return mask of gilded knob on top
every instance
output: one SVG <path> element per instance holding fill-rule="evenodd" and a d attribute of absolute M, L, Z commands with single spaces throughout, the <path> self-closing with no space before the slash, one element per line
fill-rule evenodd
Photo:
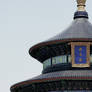
<path fill-rule="evenodd" d="M 78 5 L 85 5 L 86 1 L 87 0 L 77 0 Z"/>

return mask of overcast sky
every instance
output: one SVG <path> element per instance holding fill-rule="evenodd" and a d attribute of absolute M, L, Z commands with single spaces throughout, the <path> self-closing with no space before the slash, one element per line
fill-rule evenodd
<path fill-rule="evenodd" d="M 42 70 L 42 64 L 40 63 L 36 60 L 29 56 L 29 55 L 28 51 L 30 47 L 53 36 L 67 28 L 73 20 L 73 15 L 77 8 L 76 9 L 76 4 L 75 0 L 0 0 L 0 64 L 0 91 L 3 92 L 10 92 L 10 86 L 18 82 L 26 80 L 38 75 L 41 74 Z M 89 19 L 91 23 L 92 21 L 92 0 L 87 0 L 87 5 L 86 10 L 87 10 L 89 14 Z"/>

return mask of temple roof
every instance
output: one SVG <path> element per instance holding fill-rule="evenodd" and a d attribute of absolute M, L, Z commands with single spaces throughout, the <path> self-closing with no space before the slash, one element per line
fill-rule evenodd
<path fill-rule="evenodd" d="M 92 25 L 88 20 L 88 14 L 85 9 L 85 6 L 86 0 L 75 0 L 77 1 L 77 5 L 78 9 L 74 14 L 74 19 L 70 26 L 66 29 L 63 31 L 61 29 L 61 33 L 60 33 L 53 37 L 47 40 L 37 44 L 30 48 L 29 53 L 31 56 L 42 62 L 43 62 L 44 59 L 42 58 L 39 57 L 43 55 L 43 51 L 47 54 L 49 52 L 46 52 L 46 49 L 52 48 L 53 46 L 57 44 L 61 44 L 64 43 L 66 45 L 65 43 L 76 41 L 92 41 Z M 44 58 L 47 59 L 51 56 L 44 55 Z M 41 52 L 41 47 L 42 48 L 45 48 L 43 49 L 42 50 Z M 55 50 L 55 54 L 57 53 Z M 52 51 L 50 50 L 49 50 L 50 52 Z M 51 57 L 53 57 L 52 55 Z M 49 47 L 46 47 L 47 46 Z"/>
<path fill-rule="evenodd" d="M 38 76 L 23 82 L 21 82 L 12 86 L 11 89 L 14 89 L 18 87 L 22 87 L 27 85 L 27 86 L 34 83 L 48 82 L 52 81 L 63 80 L 81 80 L 79 79 L 83 80 L 81 79 L 86 80 L 92 80 L 92 70 L 79 70 L 81 71 L 77 70 L 69 70 L 67 71 L 68 70 L 64 71 L 54 72 L 52 73 L 42 74 Z"/>
<path fill-rule="evenodd" d="M 78 19 L 78 15 L 73 21 L 69 27 L 68 28 L 57 35 L 43 42 L 39 43 L 35 45 L 31 48 L 30 49 L 29 51 L 30 55 L 34 57 L 34 59 L 36 54 L 33 53 L 35 52 L 39 53 L 36 51 L 40 48 L 44 47 L 48 45 L 51 46 L 52 44 L 52 46 L 59 43 L 65 43 L 63 42 L 67 43 L 65 42 L 79 41 L 92 41 L 92 24 L 87 20 L 89 19 L 82 16 L 82 17 L 81 19 L 80 15 Z"/>
<path fill-rule="evenodd" d="M 62 40 L 65 39 L 72 39 L 77 38 L 75 39 L 80 38 L 89 38 L 90 39 L 91 38 L 92 40 L 92 24 L 87 20 L 89 19 L 83 18 L 79 18 L 75 19 L 69 27 L 65 30 L 54 37 L 53 37 L 46 41 Z"/>
<path fill-rule="evenodd" d="M 30 48 L 29 52 L 31 56 L 42 62 L 48 58 L 59 55 L 66 54 L 66 52 L 69 52 L 70 55 L 70 45 L 67 43 L 72 42 L 78 41 L 77 42 L 85 41 L 83 42 L 90 41 L 91 43 L 92 39 L 92 25 L 88 20 L 88 16 L 87 11 L 86 13 L 84 6 L 85 8 L 85 4 L 86 0 L 77 0 L 78 6 L 78 10 L 79 11 L 75 12 L 74 16 L 74 20 L 73 21 L 69 27 L 63 31 L 61 30 L 62 32 L 55 36 L 43 42 L 37 44 Z M 61 70 L 59 71 L 55 71 L 57 72 L 53 71 L 52 73 L 53 67 L 50 73 L 48 73 L 42 74 L 38 76 L 33 78 L 16 84 L 11 87 L 11 91 L 12 89 L 16 89 L 20 87 L 21 88 L 25 86 L 30 86 L 32 84 L 39 83 L 43 82 L 43 83 L 52 81 L 51 82 L 59 80 L 92 80 L 92 69 L 82 69 L 82 68 L 80 69 L 76 68 L 78 69 L 73 69 L 69 70 L 69 69 L 66 70 L 62 68 L 62 72 Z M 62 66 L 60 65 L 60 67 L 64 67 Z"/>

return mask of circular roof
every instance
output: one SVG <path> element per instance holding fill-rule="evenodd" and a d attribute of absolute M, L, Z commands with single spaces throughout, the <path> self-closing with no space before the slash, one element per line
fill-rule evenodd
<path fill-rule="evenodd" d="M 80 38 L 88 38 L 86 39 L 90 38 L 89 39 L 91 38 L 92 40 L 92 24 L 87 20 L 89 19 L 83 18 L 79 18 L 75 19 L 69 27 L 65 30 L 59 34 L 54 37 L 53 37 L 46 41 L 52 41 L 56 40 L 54 41 L 58 40 L 71 39 L 77 38 L 75 39 Z"/>
<path fill-rule="evenodd" d="M 79 79 L 84 80 L 92 80 L 92 70 L 79 70 L 81 71 L 77 70 L 70 70 L 66 71 L 62 71 L 50 73 L 44 74 L 42 74 L 38 76 L 23 82 L 21 82 L 12 86 L 11 89 L 14 89 L 18 87 L 21 87 L 32 84 L 33 83 L 47 82 L 51 81 L 62 80 L 81 80 Z"/>
<path fill-rule="evenodd" d="M 35 45 L 34 46 L 30 48 L 29 52 L 31 56 L 37 59 L 36 57 L 36 53 L 38 53 L 39 49 L 39 48 L 43 48 L 48 45 L 51 46 L 52 44 L 52 46 L 59 43 L 65 43 L 75 41 L 92 41 L 92 25 L 88 20 L 88 18 L 81 16 L 82 14 L 86 16 L 88 16 L 86 14 L 88 13 L 77 13 L 78 15 L 76 15 L 76 12 L 75 15 L 76 16 L 77 16 L 71 24 L 67 29 L 55 36 L 45 41 Z M 79 14 L 79 18 L 78 17 L 78 16 Z M 38 60 L 40 61 L 39 58 Z"/>
<path fill-rule="evenodd" d="M 43 56 L 45 57 L 43 58 L 48 59 L 48 58 L 44 56 L 47 56 L 48 52 L 45 51 L 47 50 L 44 50 L 45 49 L 49 49 L 49 45 L 51 47 L 52 47 L 57 44 L 64 43 L 64 44 L 69 42 L 76 41 L 92 41 L 92 25 L 88 20 L 88 14 L 85 9 L 85 6 L 86 0 L 77 0 L 77 3 L 78 9 L 75 13 L 74 16 L 74 20 L 68 28 L 62 32 L 55 36 L 49 39 L 34 46 L 30 48 L 29 53 L 31 56 L 42 62 L 43 60 L 44 59 L 40 58 L 44 52 L 47 54 Z M 40 50 L 40 48 L 45 48 L 43 49 L 43 51 Z M 47 45 L 48 47 L 46 47 Z"/>

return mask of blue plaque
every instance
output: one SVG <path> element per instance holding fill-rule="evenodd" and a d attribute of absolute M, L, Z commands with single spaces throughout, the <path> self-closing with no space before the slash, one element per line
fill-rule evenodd
<path fill-rule="evenodd" d="M 74 55 L 75 53 L 75 64 L 86 64 L 87 62 L 87 50 L 86 52 L 87 48 L 86 46 L 75 46 L 74 53 L 75 51 Z"/>
<path fill-rule="evenodd" d="M 71 42 L 71 48 L 72 62 L 72 67 L 80 67 L 78 68 L 90 67 L 90 43 L 88 42 Z"/>

